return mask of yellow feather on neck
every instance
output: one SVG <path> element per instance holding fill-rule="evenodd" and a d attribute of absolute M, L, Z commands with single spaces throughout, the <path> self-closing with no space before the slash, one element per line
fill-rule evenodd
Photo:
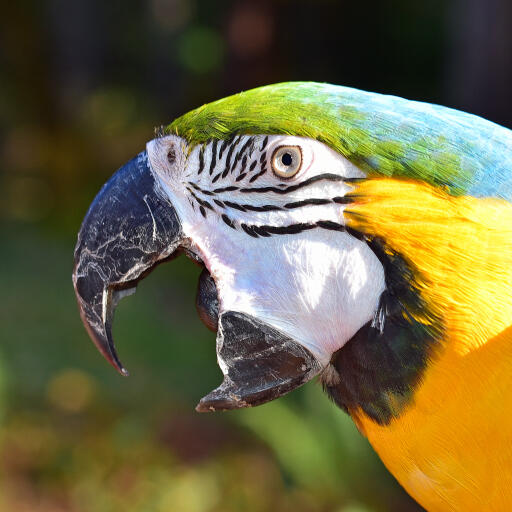
<path fill-rule="evenodd" d="M 392 179 L 371 179 L 361 183 L 352 195 L 357 202 L 345 211 L 349 226 L 362 232 L 381 238 L 388 247 L 406 259 L 417 272 L 415 285 L 433 318 L 442 319 L 454 350 L 464 354 L 478 347 L 510 325 L 512 318 L 512 205 L 507 201 L 496 199 L 478 199 L 471 197 L 453 197 L 442 190 L 422 183 L 400 181 Z"/>
<path fill-rule="evenodd" d="M 512 507 L 512 205 L 504 200 L 452 196 L 442 190 L 425 184 L 391 179 L 369 179 L 360 183 L 351 195 L 355 202 L 344 212 L 349 226 L 370 236 L 379 237 L 389 250 L 399 253 L 412 267 L 415 277 L 413 285 L 425 303 L 425 315 L 417 320 L 440 327 L 441 349 L 433 354 L 410 403 L 400 416 L 383 426 L 374 422 L 360 410 L 350 411 L 353 418 L 391 471 L 411 495 L 425 507 L 434 510 L 504 510 Z"/>

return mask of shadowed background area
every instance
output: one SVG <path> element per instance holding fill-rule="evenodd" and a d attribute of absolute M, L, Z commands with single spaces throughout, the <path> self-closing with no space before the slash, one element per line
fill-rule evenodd
<path fill-rule="evenodd" d="M 121 357 L 132 376 L 125 380 L 100 358 L 80 322 L 71 283 L 72 253 L 81 220 L 98 189 L 117 168 L 140 151 L 153 135 L 153 128 L 201 104 L 247 88 L 285 80 L 317 80 L 447 105 L 478 114 L 507 126 L 512 126 L 512 4 L 507 0 L 434 0 L 430 2 L 330 1 L 249 1 L 165 0 L 109 2 L 98 0 L 3 1 L 0 25 L 0 59 L 3 70 L 0 91 L 0 510 L 41 512 L 180 511 L 191 512 L 228 511 L 400 511 L 419 510 L 388 473 L 347 416 L 331 404 L 314 382 L 277 401 L 255 409 L 215 415 L 197 415 L 194 404 L 222 380 L 215 361 L 214 335 L 204 328 L 195 313 L 194 298 L 199 269 L 182 257 L 172 265 L 162 265 L 141 284 L 136 295 L 124 300 L 118 308 L 114 332 Z"/>

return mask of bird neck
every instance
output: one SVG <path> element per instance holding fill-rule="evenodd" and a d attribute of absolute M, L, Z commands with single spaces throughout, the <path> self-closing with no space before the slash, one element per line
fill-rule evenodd
<path fill-rule="evenodd" d="M 512 206 L 504 200 L 452 196 L 440 189 L 426 184 L 388 179 L 371 179 L 361 182 L 352 194 L 354 203 L 344 211 L 349 226 L 366 237 L 370 246 L 384 265 L 386 273 L 386 288 L 375 320 L 362 328 L 349 343 L 334 355 L 332 363 L 339 373 L 339 384 L 327 392 L 354 416 L 365 416 L 378 425 L 386 425 L 398 418 L 417 401 L 418 392 L 425 382 L 425 374 L 428 369 L 452 358 L 462 358 L 476 351 L 511 325 L 512 313 Z"/>
<path fill-rule="evenodd" d="M 411 284 L 426 306 L 417 319 L 435 332 L 450 339 L 452 349 L 463 355 L 477 349 L 510 325 L 512 312 L 512 204 L 500 199 L 479 199 L 466 196 L 454 197 L 440 189 L 426 184 L 388 179 L 373 179 L 362 182 L 355 193 L 361 200 L 356 202 L 345 212 L 351 227 L 383 241 L 387 250 L 400 255 L 413 271 Z"/>

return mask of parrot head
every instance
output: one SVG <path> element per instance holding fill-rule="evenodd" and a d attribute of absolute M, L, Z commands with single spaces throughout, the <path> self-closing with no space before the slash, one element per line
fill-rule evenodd
<path fill-rule="evenodd" d="M 410 251 L 396 241 L 406 227 L 400 225 L 392 232 L 380 225 L 390 215 L 404 211 L 404 219 L 414 218 L 423 200 L 420 193 L 455 196 L 466 190 L 481 167 L 475 149 L 461 157 L 455 149 L 474 117 L 438 107 L 331 85 L 299 82 L 261 87 L 201 107 L 168 124 L 136 157 L 119 169 L 101 189 L 83 220 L 75 251 L 73 280 L 82 320 L 97 348 L 120 373 L 127 374 L 116 353 L 112 336 L 113 312 L 119 300 L 134 291 L 137 283 L 158 265 L 183 253 L 204 267 L 199 282 L 196 306 L 205 325 L 216 332 L 217 359 L 225 378 L 220 386 L 199 401 L 198 411 L 225 410 L 257 405 L 281 396 L 318 375 L 332 398 L 344 409 L 361 408 L 381 423 L 392 417 L 436 349 L 445 321 L 422 291 L 426 280 Z M 387 182 L 399 182 L 410 204 L 385 203 Z M 373 191 L 371 183 L 383 184 Z"/>

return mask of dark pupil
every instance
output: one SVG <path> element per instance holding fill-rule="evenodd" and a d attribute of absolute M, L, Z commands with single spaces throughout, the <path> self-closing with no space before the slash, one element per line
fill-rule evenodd
<path fill-rule="evenodd" d="M 293 159 L 291 154 L 289 153 L 284 153 L 281 158 L 282 163 L 286 166 L 290 166 L 292 163 Z"/>

